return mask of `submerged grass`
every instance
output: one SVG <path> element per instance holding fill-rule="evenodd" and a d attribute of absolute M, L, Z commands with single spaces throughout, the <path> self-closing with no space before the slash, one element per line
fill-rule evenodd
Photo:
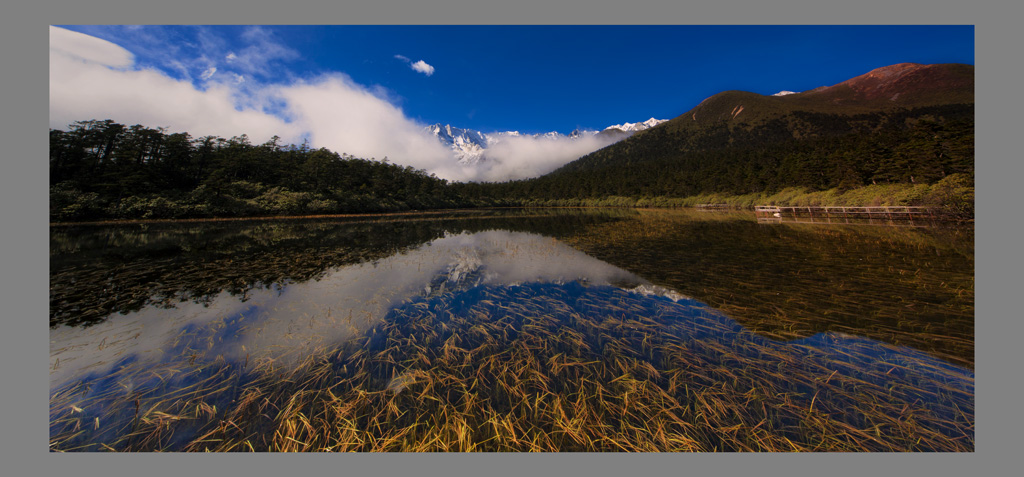
<path fill-rule="evenodd" d="M 268 359 L 243 364 L 212 360 L 162 369 L 125 365 L 102 383 L 85 382 L 58 390 L 51 395 L 51 451 L 403 451 L 701 451 L 971 451 L 974 447 L 973 374 L 916 352 L 908 352 L 867 340 L 831 334 L 794 344 L 779 343 L 747 332 L 728 318 L 695 302 L 645 296 L 610 287 L 570 285 L 536 284 L 507 287 L 485 286 L 419 299 L 395 309 L 377 326 L 337 347 L 305 358 L 299 366 L 285 368 Z M 123 389 L 111 383 L 146 383 Z"/>
<path fill-rule="evenodd" d="M 590 255 L 623 268 L 719 309 L 759 334 L 781 340 L 801 339 L 825 331 L 841 332 L 926 351 L 937 357 L 969 368 L 974 366 L 974 281 L 973 230 L 969 228 L 937 228 L 903 229 L 889 227 L 797 224 L 759 225 L 741 214 L 646 210 L 627 226 L 596 225 L 560 240 Z"/>

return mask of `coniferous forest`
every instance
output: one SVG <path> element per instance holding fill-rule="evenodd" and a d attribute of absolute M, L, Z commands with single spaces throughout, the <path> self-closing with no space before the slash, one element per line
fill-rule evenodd
<path fill-rule="evenodd" d="M 540 178 L 493 185 L 487 184 L 465 186 L 472 197 L 547 198 L 559 199 L 598 198 L 610 196 L 683 197 L 714 193 L 737 195 L 760 193 L 772 194 L 788 187 L 800 187 L 810 191 L 836 189 L 843 191 L 874 184 L 933 184 L 954 174 L 971 177 L 974 169 L 973 105 L 952 105 L 852 115 L 798 112 L 752 126 L 719 121 L 691 131 L 672 130 L 672 123 L 645 131 L 623 141 L 588 155 Z"/>
<path fill-rule="evenodd" d="M 381 160 L 357 158 L 325 149 L 313 149 L 305 145 L 282 145 L 277 138 L 262 144 L 252 144 L 245 135 L 228 139 L 210 136 L 195 138 L 186 132 L 172 133 L 139 125 L 126 126 L 107 119 L 75 122 L 65 131 L 50 129 L 51 220 L 130 219 L 224 217 L 383 212 L 473 206 L 457 194 L 446 181 L 408 167 Z"/>

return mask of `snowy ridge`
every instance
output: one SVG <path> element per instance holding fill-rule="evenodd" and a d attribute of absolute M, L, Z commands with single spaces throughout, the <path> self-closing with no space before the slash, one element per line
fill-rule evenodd
<path fill-rule="evenodd" d="M 467 165 L 474 165 L 486 160 L 486 149 L 510 138 L 524 138 L 542 140 L 577 140 L 594 136 L 602 132 L 616 129 L 630 134 L 634 132 L 650 128 L 667 121 L 652 118 L 646 121 L 635 123 L 627 123 L 610 126 L 601 131 L 586 129 L 575 129 L 567 135 L 554 131 L 536 134 L 524 134 L 517 131 L 509 131 L 490 133 L 484 133 L 474 130 L 455 127 L 448 124 L 443 125 L 438 123 L 426 127 L 425 131 L 434 136 L 444 145 L 451 149 L 458 162 Z"/>
<path fill-rule="evenodd" d="M 467 164 L 473 164 L 478 162 L 483 156 L 484 150 L 489 144 L 489 139 L 483 134 L 478 131 L 454 127 L 438 123 L 426 127 L 426 131 L 436 137 L 443 144 L 449 147 L 454 153 L 456 158 L 460 163 Z"/>
<path fill-rule="evenodd" d="M 635 132 L 651 128 L 667 121 L 668 120 L 659 120 L 652 117 L 645 121 L 637 123 L 626 123 L 609 126 L 604 130 L 615 129 L 630 132 Z"/>
<path fill-rule="evenodd" d="M 569 138 L 576 139 L 584 137 L 592 136 L 598 134 L 599 131 L 593 130 L 588 130 L 574 129 L 568 136 Z"/>
<path fill-rule="evenodd" d="M 781 91 L 772 95 L 773 96 L 784 96 L 792 94 L 797 94 L 797 92 L 782 90 L 784 91 Z"/>

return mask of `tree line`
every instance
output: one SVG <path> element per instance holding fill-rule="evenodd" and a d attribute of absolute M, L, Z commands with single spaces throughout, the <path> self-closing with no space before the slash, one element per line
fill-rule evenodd
<path fill-rule="evenodd" d="M 278 136 L 262 144 L 252 144 L 245 134 L 228 139 L 214 136 L 193 137 L 187 133 L 169 133 L 163 128 L 151 128 L 140 125 L 128 126 L 109 120 L 75 121 L 67 130 L 51 129 L 49 154 L 52 221 L 66 221 L 117 218 L 124 219 L 247 216 L 383 212 L 416 209 L 465 207 L 475 205 L 457 194 L 447 181 L 413 168 L 381 160 L 359 158 L 307 145 L 282 145 Z"/>

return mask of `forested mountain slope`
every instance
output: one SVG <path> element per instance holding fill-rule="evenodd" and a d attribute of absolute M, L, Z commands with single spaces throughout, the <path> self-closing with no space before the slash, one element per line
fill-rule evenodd
<path fill-rule="evenodd" d="M 954 173 L 973 174 L 974 113 L 973 66 L 900 64 L 882 68 L 832 86 L 784 96 L 768 96 L 732 90 L 710 97 L 685 114 L 582 158 L 538 179 L 505 183 L 473 192 L 504 197 L 600 197 L 612 195 L 643 196 L 684 196 L 712 192 L 743 194 L 797 186 L 813 189 L 851 188 L 874 183 L 930 183 Z"/>

